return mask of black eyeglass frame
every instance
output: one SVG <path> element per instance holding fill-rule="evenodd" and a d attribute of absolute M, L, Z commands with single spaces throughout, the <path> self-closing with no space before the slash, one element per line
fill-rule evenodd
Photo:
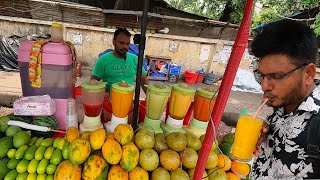
<path fill-rule="evenodd" d="M 273 73 L 269 74 L 264 74 L 262 73 L 257 69 L 253 71 L 255 79 L 260 85 L 261 83 L 261 82 L 266 76 L 268 80 L 280 80 L 282 79 L 293 72 L 308 65 L 309 64 L 305 63 L 291 70 L 286 73 L 282 74 Z"/>

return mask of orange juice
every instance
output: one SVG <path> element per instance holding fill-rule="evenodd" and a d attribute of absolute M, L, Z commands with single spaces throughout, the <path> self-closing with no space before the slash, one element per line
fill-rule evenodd
<path fill-rule="evenodd" d="M 231 150 L 232 151 L 232 155 L 237 159 L 241 161 L 250 161 L 252 158 L 254 150 L 255 152 L 257 142 L 260 135 L 260 132 L 262 127 L 263 121 L 257 118 L 254 118 L 250 116 L 244 115 L 240 115 L 236 128 L 235 137 Z"/>
<path fill-rule="evenodd" d="M 194 100 L 194 118 L 200 121 L 204 122 L 208 122 L 210 119 L 211 114 L 216 100 L 216 97 L 213 97 L 216 93 L 210 90 L 200 88 L 200 89 L 197 90 Z"/>
<path fill-rule="evenodd" d="M 123 118 L 127 117 L 128 113 L 129 113 L 131 105 L 132 105 L 134 92 L 134 87 L 127 84 L 120 84 L 124 82 L 119 82 L 121 83 L 116 83 L 112 85 L 111 90 L 111 95 L 112 111 L 113 115 L 119 118 Z"/>
<path fill-rule="evenodd" d="M 195 92 L 195 90 L 191 88 L 186 87 L 181 85 L 173 85 L 172 88 L 169 105 L 169 111 L 170 117 L 171 117 L 177 120 L 183 120 L 183 119 L 187 112 L 193 99 Z"/>

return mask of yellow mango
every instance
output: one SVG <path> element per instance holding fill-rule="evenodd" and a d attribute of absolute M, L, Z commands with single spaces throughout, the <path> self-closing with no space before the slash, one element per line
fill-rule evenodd
<path fill-rule="evenodd" d="M 106 136 L 106 131 L 102 128 L 98 128 L 100 129 L 97 129 L 90 134 L 90 141 L 91 147 L 94 151 L 95 150 L 101 149 L 101 148 L 104 143 Z"/>

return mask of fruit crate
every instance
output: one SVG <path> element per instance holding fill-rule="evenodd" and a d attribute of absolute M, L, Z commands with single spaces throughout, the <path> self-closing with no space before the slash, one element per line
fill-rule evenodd
<path fill-rule="evenodd" d="M 150 80 L 162 80 L 166 81 L 168 80 L 168 76 L 170 69 L 171 58 L 170 57 L 158 56 L 151 56 L 147 55 L 146 58 L 148 59 L 148 63 L 149 69 L 147 72 L 147 78 Z M 159 67 L 154 67 L 154 69 L 151 68 L 152 64 L 155 66 L 157 66 L 154 64 L 164 64 L 168 69 L 166 73 L 158 72 L 156 72 L 157 68 L 159 69 Z"/>

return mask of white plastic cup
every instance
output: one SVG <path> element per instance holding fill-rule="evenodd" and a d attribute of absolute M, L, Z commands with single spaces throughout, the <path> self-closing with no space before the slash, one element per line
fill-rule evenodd
<path fill-rule="evenodd" d="M 78 127 L 78 118 L 77 114 L 76 107 L 75 99 L 71 98 L 68 98 L 68 103 L 67 107 L 68 107 L 67 111 L 66 120 L 66 128 L 73 127 L 79 128 Z"/>

